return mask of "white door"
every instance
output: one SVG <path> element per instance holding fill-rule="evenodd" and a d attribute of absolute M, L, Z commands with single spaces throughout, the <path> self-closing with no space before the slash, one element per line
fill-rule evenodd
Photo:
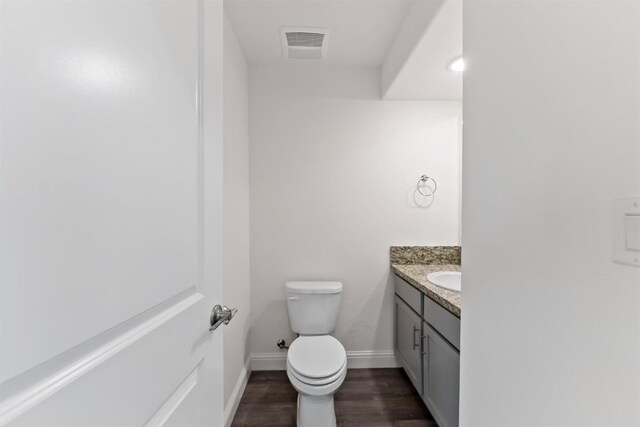
<path fill-rule="evenodd" d="M 221 329 L 209 333 L 209 312 L 221 296 L 221 186 L 222 0 L 0 0 L 1 265 L 0 278 L 0 424 L 42 426 L 222 425 Z"/>

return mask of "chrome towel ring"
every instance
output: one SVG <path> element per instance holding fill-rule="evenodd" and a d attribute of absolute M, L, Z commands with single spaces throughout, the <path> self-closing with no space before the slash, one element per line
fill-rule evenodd
<path fill-rule="evenodd" d="M 437 183 L 433 178 L 426 175 L 422 175 L 418 181 L 417 183 L 416 190 L 422 195 L 426 197 L 433 196 L 437 190 Z M 425 187 L 428 181 L 432 181 L 433 183 L 433 188 L 431 191 L 431 193 L 427 193 L 423 192 L 422 188 Z"/>

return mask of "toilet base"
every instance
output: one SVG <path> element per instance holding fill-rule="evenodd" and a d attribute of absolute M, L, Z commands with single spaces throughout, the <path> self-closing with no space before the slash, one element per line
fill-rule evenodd
<path fill-rule="evenodd" d="M 303 395 L 299 392 L 297 404 L 297 427 L 336 427 L 336 422 L 333 394 L 318 396 Z"/>

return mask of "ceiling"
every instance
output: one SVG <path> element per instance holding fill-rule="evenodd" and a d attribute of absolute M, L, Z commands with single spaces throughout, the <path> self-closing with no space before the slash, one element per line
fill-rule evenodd
<path fill-rule="evenodd" d="M 282 50 L 279 29 L 283 26 L 302 26 L 325 27 L 330 29 L 327 63 L 334 65 L 380 67 L 406 15 L 412 0 L 225 0 L 225 9 L 243 48 L 245 54 L 250 65 L 272 64 L 282 62 Z"/>
<path fill-rule="evenodd" d="M 225 0 L 225 9 L 242 47 L 248 62 L 251 66 L 283 63 L 280 31 L 283 26 L 302 27 L 325 27 L 329 29 L 328 58 L 321 62 L 330 65 L 372 67 L 378 67 L 382 69 L 381 96 L 386 99 L 423 99 L 462 100 L 462 74 L 449 72 L 446 65 L 453 59 L 462 54 L 462 0 Z"/>

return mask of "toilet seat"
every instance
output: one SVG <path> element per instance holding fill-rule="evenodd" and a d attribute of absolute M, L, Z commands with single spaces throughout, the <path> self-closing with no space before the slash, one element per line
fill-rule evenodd
<path fill-rule="evenodd" d="M 329 335 L 322 335 L 318 336 L 302 336 L 293 341 L 287 354 L 287 365 L 295 375 L 302 381 L 308 384 L 316 383 L 321 384 L 327 384 L 330 378 L 338 375 L 342 369 L 346 367 L 346 352 L 340 341 Z"/>
<path fill-rule="evenodd" d="M 287 360 L 287 372 L 301 382 L 308 385 L 313 386 L 322 386 L 330 384 L 338 380 L 343 373 L 346 369 L 346 359 L 345 362 L 336 373 L 332 375 L 327 377 L 317 378 L 313 378 L 307 377 L 303 375 L 298 372 L 292 367 Z"/>
<path fill-rule="evenodd" d="M 311 396 L 319 398 L 328 398 L 332 400 L 332 396 L 340 387 L 344 381 L 347 373 L 346 364 L 345 364 L 344 368 L 339 371 L 334 381 L 323 385 L 314 385 L 308 384 L 304 381 L 310 381 L 306 377 L 302 382 L 294 373 L 295 371 L 288 364 L 286 372 L 290 382 L 294 389 L 304 396 Z"/>

